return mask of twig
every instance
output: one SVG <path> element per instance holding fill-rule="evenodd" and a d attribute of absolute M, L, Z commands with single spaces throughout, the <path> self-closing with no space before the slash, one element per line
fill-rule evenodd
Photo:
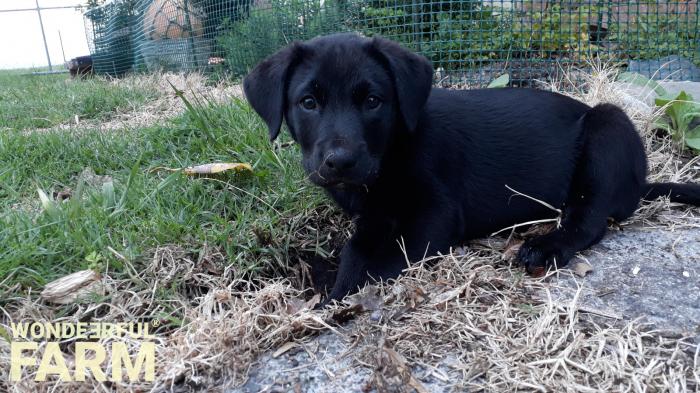
<path fill-rule="evenodd" d="M 530 225 L 535 224 L 551 222 L 556 222 L 557 229 L 561 228 L 561 223 L 562 211 L 543 201 L 528 195 L 520 192 L 514 189 L 507 185 L 504 186 L 511 191 L 516 195 L 522 196 L 527 198 L 540 204 L 556 212 L 557 216 L 556 218 L 535 220 L 516 224 L 502 229 L 495 232 L 489 236 L 494 236 L 502 232 L 509 230 L 513 230 L 518 227 Z"/>
<path fill-rule="evenodd" d="M 520 192 L 514 189 L 507 185 L 505 185 L 506 188 L 518 195 L 522 196 L 539 203 L 546 207 L 547 207 L 552 210 L 555 211 L 560 215 L 562 213 L 560 209 L 554 207 L 546 202 L 543 201 L 535 198 L 526 194 Z"/>

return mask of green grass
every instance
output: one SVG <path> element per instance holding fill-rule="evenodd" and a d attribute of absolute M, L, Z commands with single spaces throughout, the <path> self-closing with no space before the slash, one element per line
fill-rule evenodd
<path fill-rule="evenodd" d="M 52 127 L 73 120 L 76 115 L 81 119 L 96 119 L 101 120 L 109 118 L 114 112 L 138 106 L 154 96 L 155 92 L 144 89 L 128 88 L 108 84 L 103 79 L 97 78 L 82 80 L 71 80 L 67 74 L 39 75 L 29 75 L 27 71 L 2 71 L 0 75 L 0 130 L 9 129 L 17 129 L 21 130 Z"/>
<path fill-rule="evenodd" d="M 95 260 L 108 263 L 119 274 L 123 263 L 109 248 L 113 249 L 136 264 L 145 263 L 155 247 L 168 244 L 176 244 L 190 250 L 194 256 L 206 248 L 221 250 L 238 272 L 254 274 L 287 263 L 290 253 L 289 244 L 301 227 L 309 224 L 298 218 L 324 204 L 324 197 L 305 180 L 296 147 L 273 148 L 267 139 L 267 131 L 256 115 L 244 101 L 234 101 L 223 106 L 203 102 L 169 125 L 108 133 L 96 131 L 82 131 L 77 135 L 64 132 L 0 131 L 0 186 L 0 281 L 11 274 L 9 284 L 16 283 L 35 288 L 61 275 L 94 266 Z M 249 162 L 254 168 L 253 174 L 235 174 L 217 180 L 188 177 L 178 172 L 149 171 L 156 167 L 177 168 L 209 162 Z M 63 202 L 50 201 L 42 205 L 38 189 L 49 195 L 66 188 L 72 189 L 72 197 Z M 80 173 L 91 167 L 97 175 L 111 176 L 113 186 L 81 180 Z"/>

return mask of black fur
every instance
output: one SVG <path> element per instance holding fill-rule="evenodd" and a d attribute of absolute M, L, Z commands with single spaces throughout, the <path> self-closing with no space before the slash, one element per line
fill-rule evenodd
<path fill-rule="evenodd" d="M 350 34 L 338 34 L 291 45 L 263 61 L 245 78 L 244 87 L 248 100 L 269 126 L 271 139 L 276 138 L 283 119 L 302 150 L 304 167 L 313 182 L 323 187 L 344 210 L 356 217 L 356 232 L 342 250 L 338 275 L 329 299 L 339 299 L 370 279 L 396 278 L 407 265 L 399 238 L 410 261 L 443 252 L 467 239 L 482 237 L 517 223 L 552 217 L 556 213 L 539 203 L 515 194 L 510 188 L 563 210 L 562 228 L 524 243 L 519 253 L 519 260 L 530 273 L 551 267 L 565 265 L 574 254 L 598 242 L 604 235 L 608 216 L 620 221 L 632 215 L 641 199 L 670 195 L 671 200 L 700 205 L 700 186 L 685 184 L 646 184 L 647 165 L 643 145 L 630 120 L 621 109 L 607 103 L 592 107 L 555 93 L 525 89 L 489 89 L 460 91 L 431 88 L 432 69 L 428 60 L 382 38 L 369 39 Z"/>

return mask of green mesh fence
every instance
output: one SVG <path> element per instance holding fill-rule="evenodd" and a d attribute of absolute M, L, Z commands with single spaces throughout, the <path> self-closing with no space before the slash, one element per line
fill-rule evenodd
<path fill-rule="evenodd" d="M 629 70 L 658 79 L 689 80 L 700 81 L 700 12 L 698 1 L 682 0 L 656 1 L 622 1 L 466 0 L 429 1 L 415 0 L 117 0 L 86 11 L 85 17 L 95 72 L 121 76 L 124 72 L 160 70 L 222 72 L 243 75 L 260 60 L 293 40 L 302 40 L 337 31 L 356 31 L 368 36 L 379 35 L 396 40 L 431 59 L 436 70 L 436 81 L 445 84 L 483 85 L 503 73 L 509 73 L 513 84 L 525 84 L 534 79 L 544 80 L 558 77 L 561 70 L 572 65 L 584 69 L 591 59 L 612 61 Z"/>

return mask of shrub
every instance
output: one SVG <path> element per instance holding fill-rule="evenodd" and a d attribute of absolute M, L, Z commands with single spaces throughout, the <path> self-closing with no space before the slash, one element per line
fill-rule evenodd
<path fill-rule="evenodd" d="M 475 66 L 485 61 L 515 57 L 536 58 L 559 58 L 578 54 L 595 53 L 597 47 L 589 42 L 589 19 L 600 11 L 598 6 L 573 6 L 566 9 L 556 3 L 542 11 L 528 11 L 504 10 L 499 7 L 485 6 L 482 1 L 460 1 L 419 4 L 416 9 L 409 1 L 390 2 L 374 1 L 359 9 L 356 28 L 368 35 L 378 34 L 397 40 L 414 49 L 421 51 L 432 60 L 435 66 L 447 69 L 462 68 L 466 65 Z"/>
<path fill-rule="evenodd" d="M 623 22 L 614 20 L 616 2 L 551 1 L 544 9 L 532 9 L 531 2 L 521 3 L 512 9 L 490 6 L 479 0 L 430 1 L 426 0 L 333 0 L 272 0 L 268 7 L 253 9 L 247 18 L 230 25 L 230 32 L 219 39 L 225 49 L 230 69 L 239 75 L 247 72 L 256 62 L 295 39 L 307 39 L 315 36 L 349 29 L 370 36 L 378 35 L 395 40 L 427 56 L 435 66 L 449 70 L 462 70 L 495 61 L 506 63 L 512 59 L 525 59 L 529 61 L 560 60 L 579 63 L 595 57 L 609 58 L 657 59 L 674 53 L 700 63 L 699 47 L 700 37 L 696 27 L 699 19 L 695 13 L 675 14 L 651 1 L 644 9 L 630 9 L 629 19 Z"/>
<path fill-rule="evenodd" d="M 271 0 L 269 6 L 264 8 L 252 8 L 247 18 L 234 22 L 229 23 L 226 33 L 218 38 L 219 45 L 224 49 L 229 70 L 236 75 L 242 75 L 246 73 L 258 62 L 282 47 L 295 40 L 306 40 L 316 36 L 344 30 L 346 24 L 343 9 L 343 4 L 335 1 L 307 0 Z"/>
<path fill-rule="evenodd" d="M 682 13 L 672 13 L 659 8 L 655 1 L 645 4 L 646 8 L 645 13 L 637 10 L 637 14 L 629 15 L 629 21 L 612 24 L 609 39 L 616 47 L 616 51 L 622 58 L 639 59 L 657 59 L 672 55 L 679 55 L 688 59 L 693 59 L 696 64 L 700 64 L 700 34 L 698 30 L 698 12 Z"/>

